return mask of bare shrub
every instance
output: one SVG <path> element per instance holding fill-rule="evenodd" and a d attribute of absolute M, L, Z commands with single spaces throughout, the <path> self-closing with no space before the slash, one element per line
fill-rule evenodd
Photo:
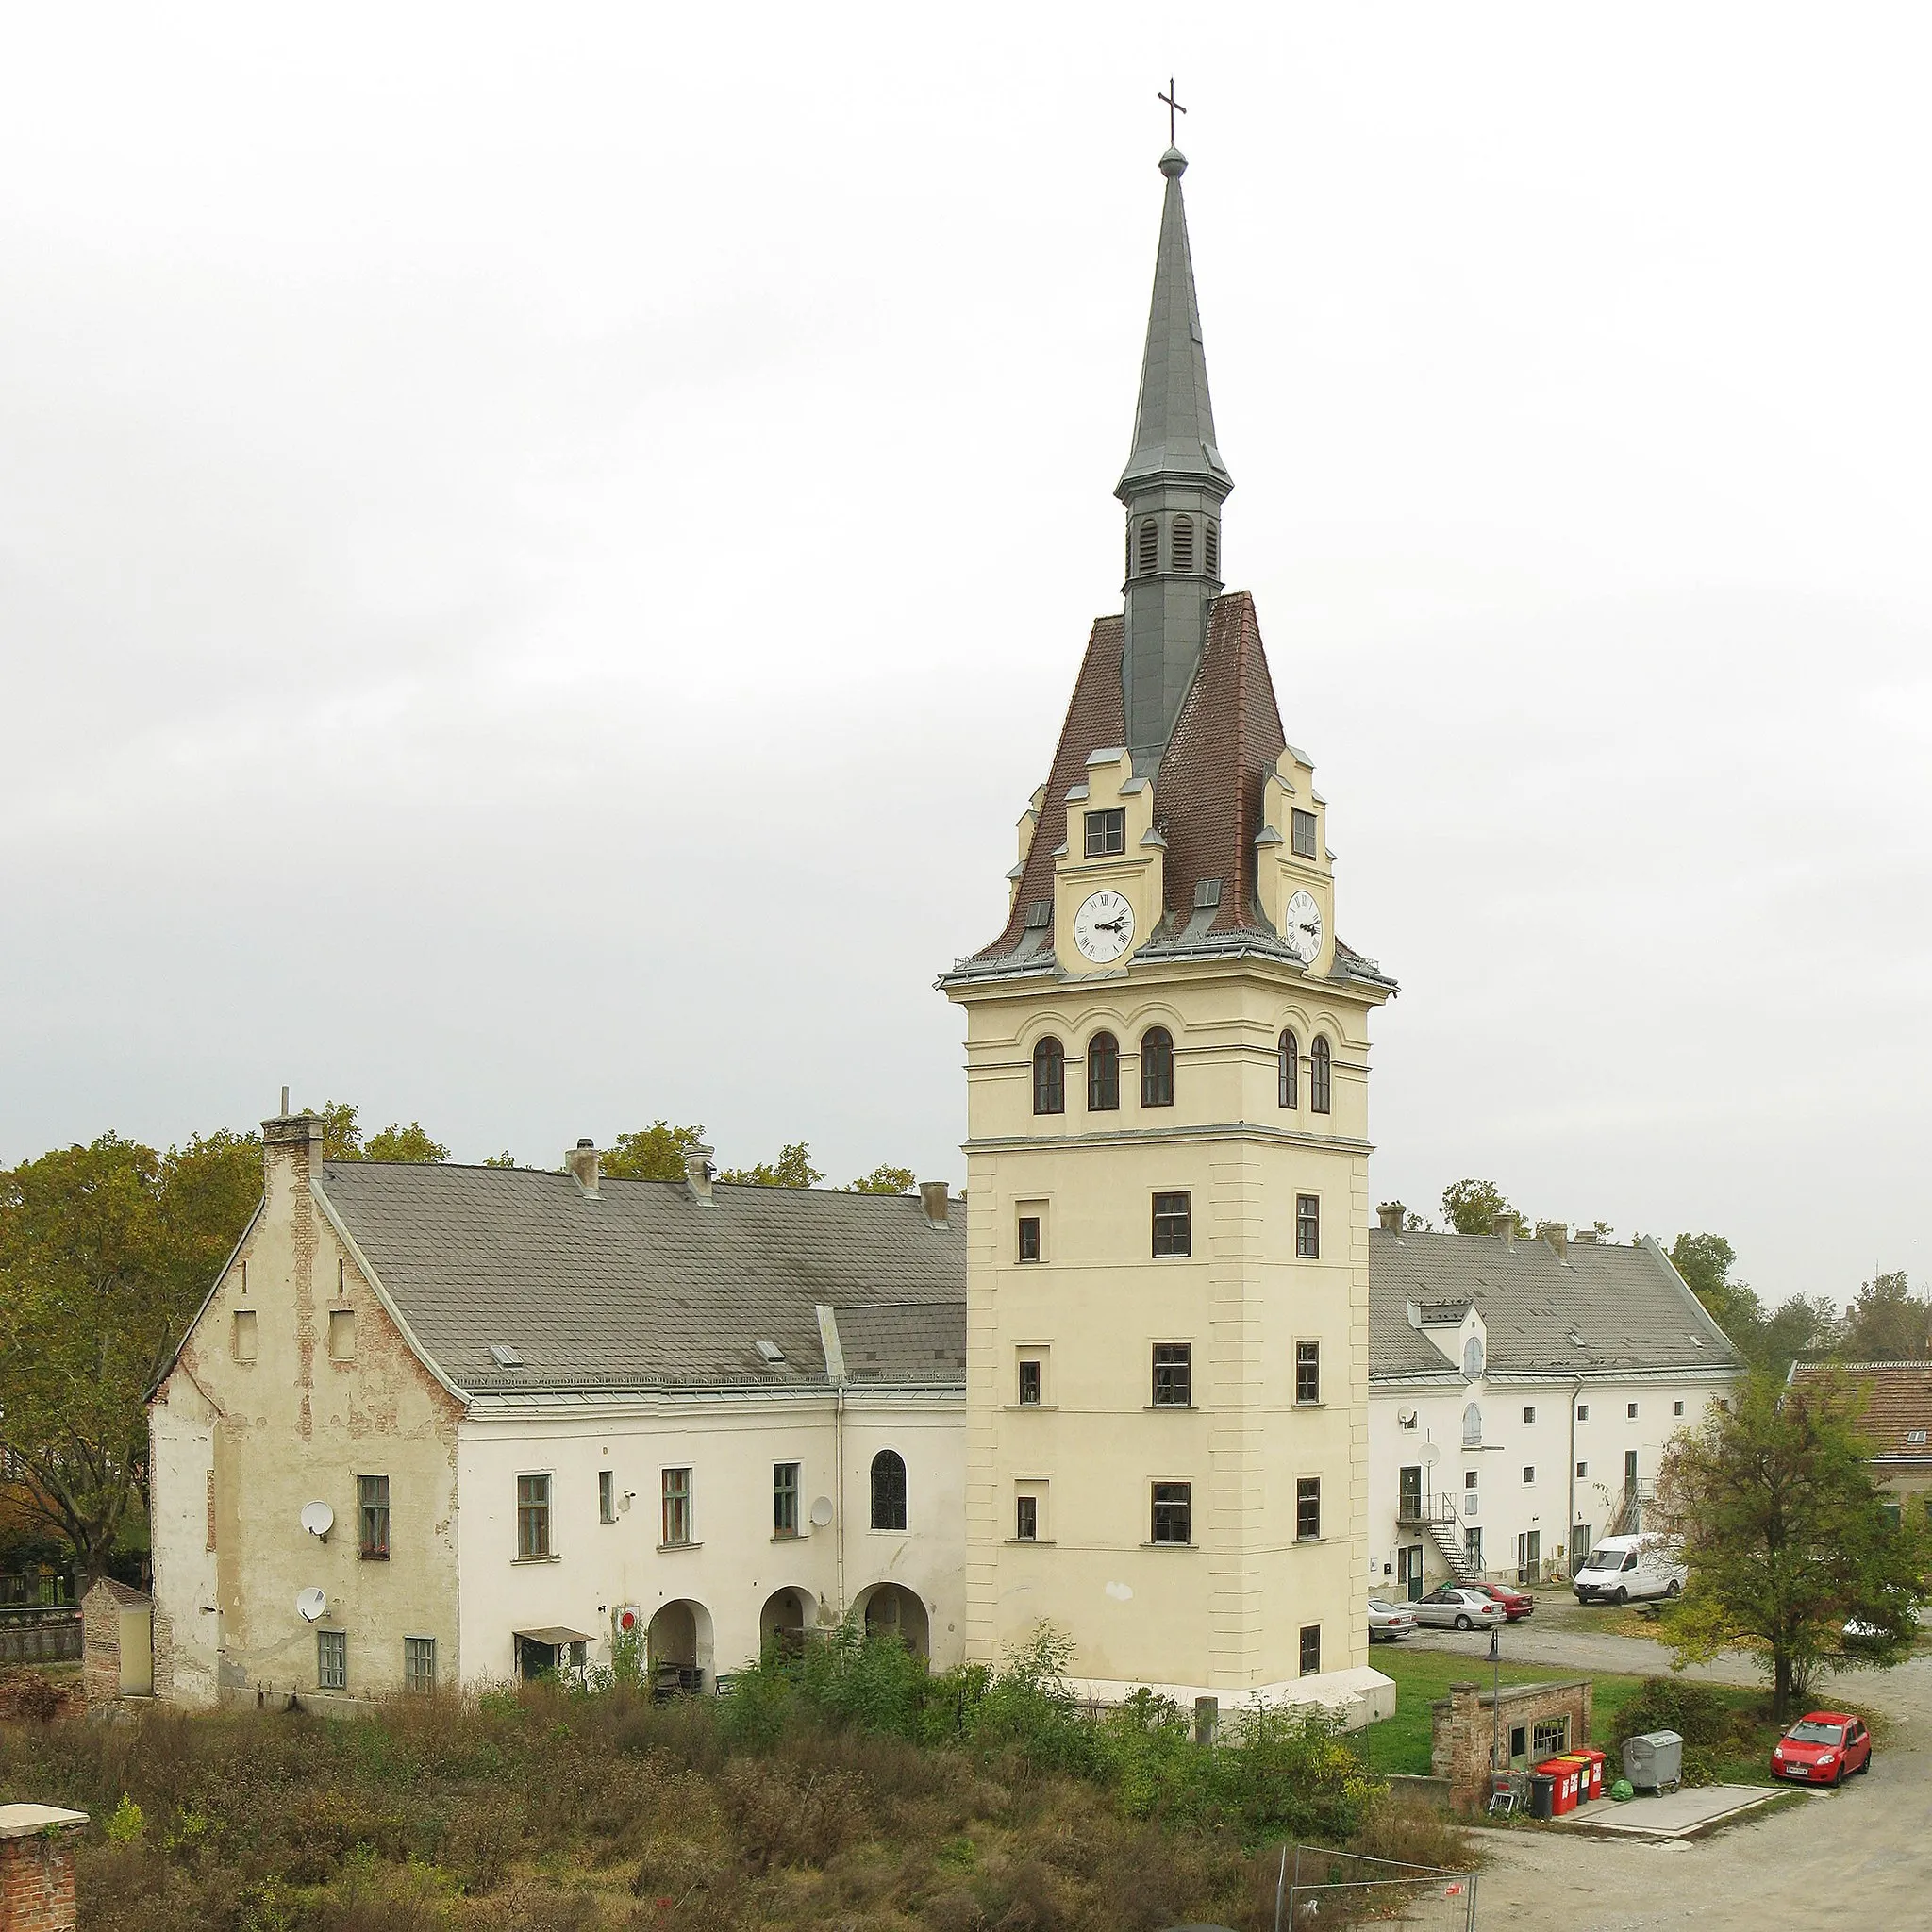
<path fill-rule="evenodd" d="M 1468 1829 L 1438 1806 L 1423 1800 L 1391 1795 L 1382 1796 L 1369 1804 L 1361 1824 L 1348 1848 L 1364 1857 L 1413 1864 L 1469 1870 L 1477 1864 L 1475 1842 Z"/>
<path fill-rule="evenodd" d="M 794 1772 L 770 1759 L 740 1758 L 727 1763 L 720 1780 L 724 1804 L 752 1870 L 762 1871 L 772 1864 L 819 1866 L 868 1832 L 867 1788 L 861 1779 L 841 1773 Z"/>

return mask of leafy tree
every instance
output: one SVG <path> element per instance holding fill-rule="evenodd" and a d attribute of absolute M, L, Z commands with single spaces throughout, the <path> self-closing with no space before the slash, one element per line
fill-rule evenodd
<path fill-rule="evenodd" d="M 872 1194 L 902 1195 L 910 1192 L 916 1184 L 915 1171 L 881 1163 L 868 1175 L 854 1180 L 847 1191 Z"/>
<path fill-rule="evenodd" d="M 358 1108 L 347 1103 L 328 1102 L 318 1111 L 323 1122 L 322 1157 L 328 1160 L 355 1160 L 363 1158 L 362 1137 L 358 1122 Z"/>
<path fill-rule="evenodd" d="M 451 1149 L 434 1141 L 418 1122 L 405 1126 L 395 1124 L 370 1137 L 362 1157 L 372 1161 L 441 1163 L 451 1160 Z"/>
<path fill-rule="evenodd" d="M 1705 1309 L 1732 1341 L 1749 1352 L 1765 1322 L 1764 1312 L 1756 1293 L 1746 1283 L 1731 1275 L 1737 1258 L 1731 1243 L 1722 1235 L 1679 1233 L 1669 1251 L 1672 1262 Z"/>
<path fill-rule="evenodd" d="M 1777 1722 L 1824 1672 L 1898 1662 L 1914 1647 L 1917 1606 L 1929 1598 L 1922 1574 L 1931 1555 L 1921 1524 L 1895 1524 L 1872 1476 L 1873 1443 L 1859 1432 L 1859 1397 L 1840 1374 L 1794 1388 L 1757 1371 L 1739 1382 L 1726 1407 L 1711 1409 L 1695 1431 L 1676 1435 L 1665 1448 L 1647 1525 L 1680 1542 L 1690 1577 L 1686 1596 L 1666 1620 L 1666 1635 L 1681 1662 L 1704 1660 L 1740 1641 L 1761 1648 L 1769 1665 Z"/>
<path fill-rule="evenodd" d="M 757 1164 L 748 1168 L 724 1171 L 718 1177 L 724 1182 L 767 1187 L 801 1189 L 810 1188 L 824 1178 L 824 1174 L 811 1165 L 808 1143 L 801 1142 L 784 1144 L 775 1162 Z"/>
<path fill-rule="evenodd" d="M 619 1135 L 612 1148 L 601 1157 L 601 1173 L 616 1178 L 678 1181 L 686 1177 L 686 1155 L 706 1143 L 704 1125 L 673 1125 L 660 1118 L 645 1128 Z"/>
<path fill-rule="evenodd" d="M 514 1169 L 518 1164 L 513 1155 L 507 1149 L 497 1155 L 487 1157 L 482 1164 L 487 1168 Z"/>
<path fill-rule="evenodd" d="M 1840 1351 L 1844 1323 L 1834 1304 L 1825 1296 L 1807 1297 L 1801 1293 L 1790 1296 L 1765 1319 L 1751 1357 L 1765 1370 L 1781 1376 L 1796 1358 L 1831 1357 Z"/>
<path fill-rule="evenodd" d="M 1509 1203 L 1493 1182 L 1471 1178 L 1460 1180 L 1446 1188 L 1441 1198 L 1442 1212 L 1451 1228 L 1457 1233 L 1467 1235 L 1492 1233 L 1495 1216 L 1511 1211 Z"/>
<path fill-rule="evenodd" d="M 1851 1307 L 1844 1326 L 1841 1346 L 1847 1358 L 1857 1361 L 1920 1359 L 1932 1354 L 1932 1302 L 1910 1294 L 1905 1271 L 1883 1273 L 1862 1286 Z"/>
<path fill-rule="evenodd" d="M 109 1133 L 88 1145 L 57 1150 L 0 1174 L 0 1437 L 25 1474 L 16 1492 L 23 1514 L 67 1539 L 87 1579 L 103 1574 L 130 1513 L 144 1501 L 147 1447 L 145 1396 L 260 1198 L 261 1155 L 258 1139 L 221 1132 L 162 1154 Z"/>

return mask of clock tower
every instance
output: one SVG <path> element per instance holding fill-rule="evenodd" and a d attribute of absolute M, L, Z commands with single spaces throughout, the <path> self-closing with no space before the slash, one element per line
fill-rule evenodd
<path fill-rule="evenodd" d="M 1337 937 L 1327 810 L 1308 757 L 1287 742 L 1252 598 L 1224 590 L 1223 510 L 1234 485 L 1216 441 L 1182 194 L 1186 158 L 1171 146 L 1133 444 L 1116 492 L 1126 512 L 1124 611 L 1094 621 L 1048 776 L 1022 815 L 1005 929 L 940 981 L 968 1017 L 968 1657 L 991 1661 L 1048 1620 L 1072 1639 L 1074 1673 L 1104 1698 L 1147 1684 L 1240 1701 L 1250 1693 L 1339 1703 L 1358 1722 L 1387 1702 L 1388 1681 L 1367 1667 L 1368 1020 L 1395 984 Z"/>

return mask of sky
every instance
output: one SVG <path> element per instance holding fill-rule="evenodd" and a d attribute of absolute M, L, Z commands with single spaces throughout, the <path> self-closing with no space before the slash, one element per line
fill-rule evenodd
<path fill-rule="evenodd" d="M 1372 1190 L 1430 1213 L 1457 1177 L 1491 1176 L 1528 1213 L 1640 1232 L 1722 1231 L 1761 1293 L 1850 1293 L 1878 1267 L 1932 1274 L 1924 1172 L 1932 1141 L 1932 260 L 1924 245 L 1932 21 L 1910 7 L 338 7 L 324 14 L 184 5 L 9 9 L 0 105 L 0 1162 L 112 1129 L 161 1144 L 327 1099 L 533 1163 L 659 1118 L 704 1123 L 727 1165 L 804 1138 L 833 1182 L 890 1161 L 962 1181 L 962 1021 L 932 981 L 1001 926 L 1015 821 L 1046 767 L 1091 617 L 1119 608 L 1119 506 L 1156 242 L 1169 75 L 1178 80 L 1190 220 L 1220 442 L 1234 474 L 1224 567 L 1256 596 L 1287 727 L 1329 801 L 1340 933 L 1402 982 L 1374 1027 Z"/>

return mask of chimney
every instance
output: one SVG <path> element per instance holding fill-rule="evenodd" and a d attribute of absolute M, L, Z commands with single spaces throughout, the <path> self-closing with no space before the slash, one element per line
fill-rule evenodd
<path fill-rule="evenodd" d="M 711 1160 L 713 1148 L 700 1144 L 688 1149 L 685 1156 L 685 1184 L 689 1196 L 697 1206 L 708 1208 L 713 1206 L 713 1182 L 715 1172 Z"/>
<path fill-rule="evenodd" d="M 1398 1235 L 1403 1234 L 1406 1219 L 1406 1208 L 1399 1200 L 1378 1205 L 1377 1212 L 1381 1232 Z"/>
<path fill-rule="evenodd" d="M 1519 1217 L 1513 1210 L 1503 1210 L 1492 1217 L 1492 1230 L 1496 1238 L 1502 1241 L 1506 1248 L 1513 1248 L 1518 1230 Z"/>
<path fill-rule="evenodd" d="M 593 1140 L 583 1136 L 566 1156 L 566 1166 L 577 1184 L 583 1198 L 592 1200 L 600 1199 L 600 1156 Z"/>
<path fill-rule="evenodd" d="M 1552 1249 L 1559 1260 L 1566 1260 L 1569 1237 L 1568 1224 L 1555 1222 L 1543 1222 L 1538 1224 L 1536 1230 L 1537 1238 L 1545 1241 Z"/>
<path fill-rule="evenodd" d="M 919 1184 L 919 1194 L 926 1219 L 933 1227 L 941 1229 L 949 1227 L 949 1184 L 943 1181 L 924 1181 Z"/>
<path fill-rule="evenodd" d="M 286 1089 L 284 1113 L 261 1123 L 265 1160 L 278 1153 L 291 1153 L 299 1158 L 319 1160 L 325 1123 L 322 1116 L 309 1112 L 289 1114 L 286 1110 Z"/>

